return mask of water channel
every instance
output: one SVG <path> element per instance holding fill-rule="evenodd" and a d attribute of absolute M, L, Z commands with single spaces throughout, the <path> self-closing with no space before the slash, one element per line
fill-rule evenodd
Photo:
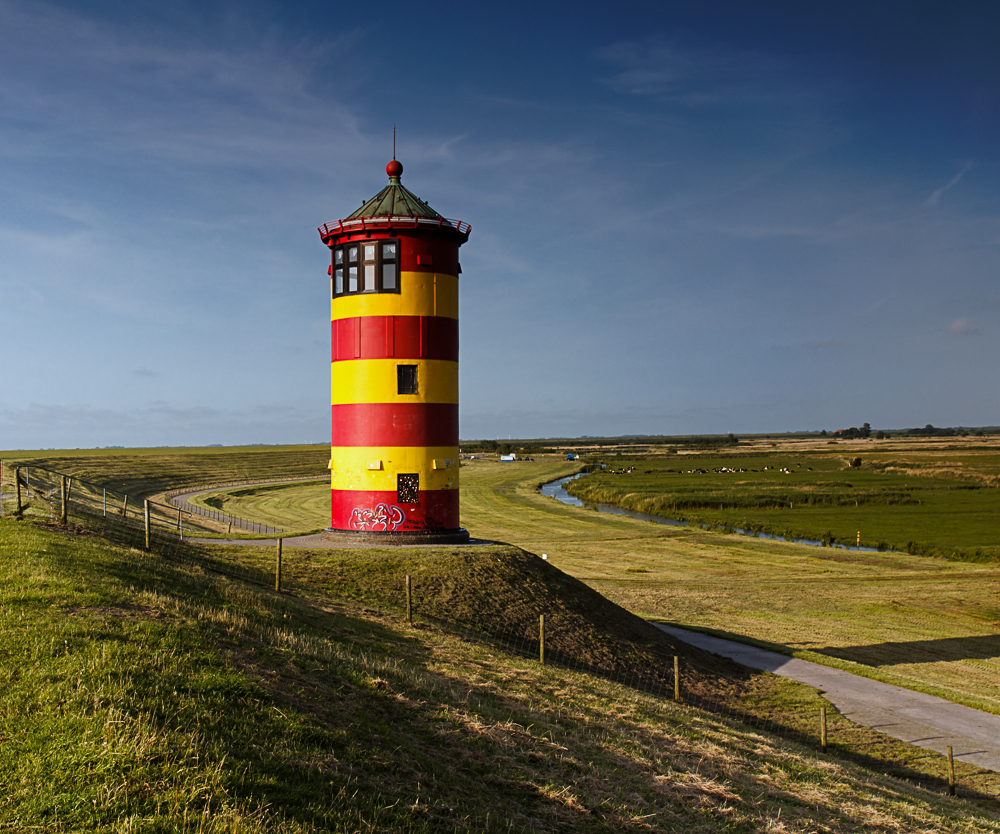
<path fill-rule="evenodd" d="M 672 519 L 631 510 L 604 503 L 588 504 L 568 493 L 566 484 L 589 473 L 581 472 L 545 484 L 540 487 L 541 494 L 555 499 L 567 505 L 595 508 L 598 512 L 626 516 L 659 524 L 684 527 L 691 526 L 707 528 L 710 526 L 698 523 Z M 880 552 L 874 547 L 839 544 L 825 545 L 822 541 L 802 538 L 788 538 L 780 535 L 751 531 L 740 528 L 727 528 L 727 532 L 731 532 L 747 536 L 778 541 L 790 541 L 815 546 L 830 546 L 851 551 L 872 552 Z"/>

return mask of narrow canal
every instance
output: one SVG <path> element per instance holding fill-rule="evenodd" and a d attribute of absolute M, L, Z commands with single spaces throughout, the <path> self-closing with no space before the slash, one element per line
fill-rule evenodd
<path fill-rule="evenodd" d="M 541 494 L 559 501 L 564 504 L 581 507 L 591 507 L 599 512 L 630 517 L 659 524 L 684 527 L 691 526 L 708 529 L 709 525 L 672 519 L 631 510 L 604 503 L 588 504 L 570 494 L 566 488 L 566 484 L 590 473 L 582 472 L 553 481 L 539 487 Z M 750 531 L 736 527 L 730 527 L 725 531 L 747 536 L 778 541 L 788 541 L 820 547 L 829 546 L 852 551 L 879 552 L 876 548 L 835 543 L 831 545 L 825 545 L 823 541 L 804 538 L 787 538 L 783 536 L 761 532 Z"/>

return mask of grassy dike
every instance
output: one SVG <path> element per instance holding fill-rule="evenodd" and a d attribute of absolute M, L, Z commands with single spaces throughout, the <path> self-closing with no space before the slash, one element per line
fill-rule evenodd
<path fill-rule="evenodd" d="M 971 563 L 900 553 L 871 553 L 764 540 L 698 529 L 670 527 L 563 505 L 537 494 L 537 484 L 573 472 L 578 465 L 548 458 L 531 463 L 478 460 L 462 468 L 462 520 L 475 536 L 512 543 L 535 554 L 547 553 L 549 562 L 628 610 L 646 618 L 704 630 L 941 697 L 979 709 L 1000 713 L 1000 656 L 996 634 L 1000 569 L 995 563 Z M 319 527 L 325 517 L 326 484 L 251 489 L 253 496 L 231 496 L 236 512 L 280 526 L 287 506 L 314 507 L 309 523 Z M 951 448 L 938 451 L 934 469 L 940 468 L 940 458 L 954 459 L 958 452 Z M 979 470 L 987 474 L 992 454 L 980 456 Z"/>
<path fill-rule="evenodd" d="M 280 595 L 30 520 L 0 520 L 0 831 L 404 831 L 860 831 L 1000 831 L 1000 818 L 994 801 L 946 798 L 940 781 L 907 769 L 912 781 L 902 781 L 849 758 L 823 757 L 791 741 L 615 683 L 516 657 L 433 626 L 407 627 L 401 618 L 372 609 L 396 593 L 398 573 L 419 568 L 412 556 L 371 553 L 355 552 L 323 565 L 315 553 L 291 573 L 298 593 Z M 585 624 L 588 611 L 614 640 L 634 640 L 634 623 L 554 569 L 514 548 L 496 547 L 468 563 L 447 552 L 427 552 L 421 586 L 438 589 L 422 603 L 464 618 L 495 609 L 502 576 L 512 580 L 507 602 L 524 586 Z M 446 569 L 466 590 L 433 585 Z M 478 595 L 469 590 L 477 573 L 483 585 Z M 808 696 L 790 687 L 788 699 Z"/>
<path fill-rule="evenodd" d="M 98 484 L 112 486 L 136 499 L 152 498 L 170 490 L 184 487 L 272 478 L 325 477 L 328 473 L 329 445 L 212 447 L 133 449 L 98 449 L 0 452 L 6 468 L 36 464 Z"/>

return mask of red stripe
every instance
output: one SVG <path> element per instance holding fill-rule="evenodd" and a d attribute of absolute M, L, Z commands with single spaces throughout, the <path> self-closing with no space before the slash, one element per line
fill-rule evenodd
<path fill-rule="evenodd" d="M 459 445 L 458 404 L 424 403 L 355 403 L 332 405 L 332 446 L 357 447 L 446 447 Z"/>
<path fill-rule="evenodd" d="M 401 271 L 435 272 L 451 275 L 458 275 L 458 246 L 453 238 L 433 236 L 418 233 L 414 234 L 400 234 Z"/>
<path fill-rule="evenodd" d="M 440 232 L 422 227 L 416 229 L 400 227 L 391 231 L 383 228 L 369 231 L 358 229 L 343 233 L 334 232 L 323 240 L 331 247 L 353 240 L 380 240 L 396 238 L 400 241 L 399 264 L 400 272 L 426 272 L 459 276 L 459 246 L 466 240 L 456 240 L 454 232 L 449 230 Z"/>
<path fill-rule="evenodd" d="M 332 361 L 396 358 L 415 359 L 433 359 L 458 361 L 458 320 L 452 318 L 433 316 L 366 316 L 331 320 L 331 333 Z"/>
<path fill-rule="evenodd" d="M 454 530 L 459 528 L 459 490 L 420 491 L 418 504 L 398 504 L 396 491 L 331 490 L 332 528 L 336 530 L 353 530 L 390 531 Z"/>

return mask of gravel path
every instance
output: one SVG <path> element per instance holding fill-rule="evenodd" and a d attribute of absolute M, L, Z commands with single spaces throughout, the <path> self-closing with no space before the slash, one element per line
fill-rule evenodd
<path fill-rule="evenodd" d="M 360 542 L 339 541 L 325 537 L 320 533 L 290 537 L 282 537 L 283 548 L 358 550 L 363 549 L 372 549 L 373 544 Z M 277 546 L 277 537 L 257 539 L 226 539 L 185 536 L 188 541 L 207 544 L 256 546 Z M 236 488 L 242 485 L 229 485 L 195 490 L 179 494 L 168 500 L 175 506 L 194 511 L 188 500 L 195 496 Z M 472 538 L 468 542 L 443 544 L 417 544 L 395 545 L 377 544 L 378 549 L 453 547 L 461 547 L 491 545 L 493 541 Z M 250 483 L 248 486 L 269 486 L 285 484 L 302 483 L 320 479 L 298 479 L 293 479 Z"/>
<path fill-rule="evenodd" d="M 368 550 L 373 549 L 384 550 L 424 548 L 461 548 L 497 544 L 489 540 L 471 539 L 466 542 L 442 544 L 438 543 L 426 544 L 409 544 L 397 545 L 380 543 L 374 545 L 370 543 L 360 542 L 339 541 L 325 537 L 320 533 L 291 537 L 282 537 L 282 548 L 354 550 Z M 186 536 L 186 540 L 197 543 L 227 545 L 266 546 L 277 546 L 277 538 L 255 539 L 230 539 L 202 538 Z"/>

